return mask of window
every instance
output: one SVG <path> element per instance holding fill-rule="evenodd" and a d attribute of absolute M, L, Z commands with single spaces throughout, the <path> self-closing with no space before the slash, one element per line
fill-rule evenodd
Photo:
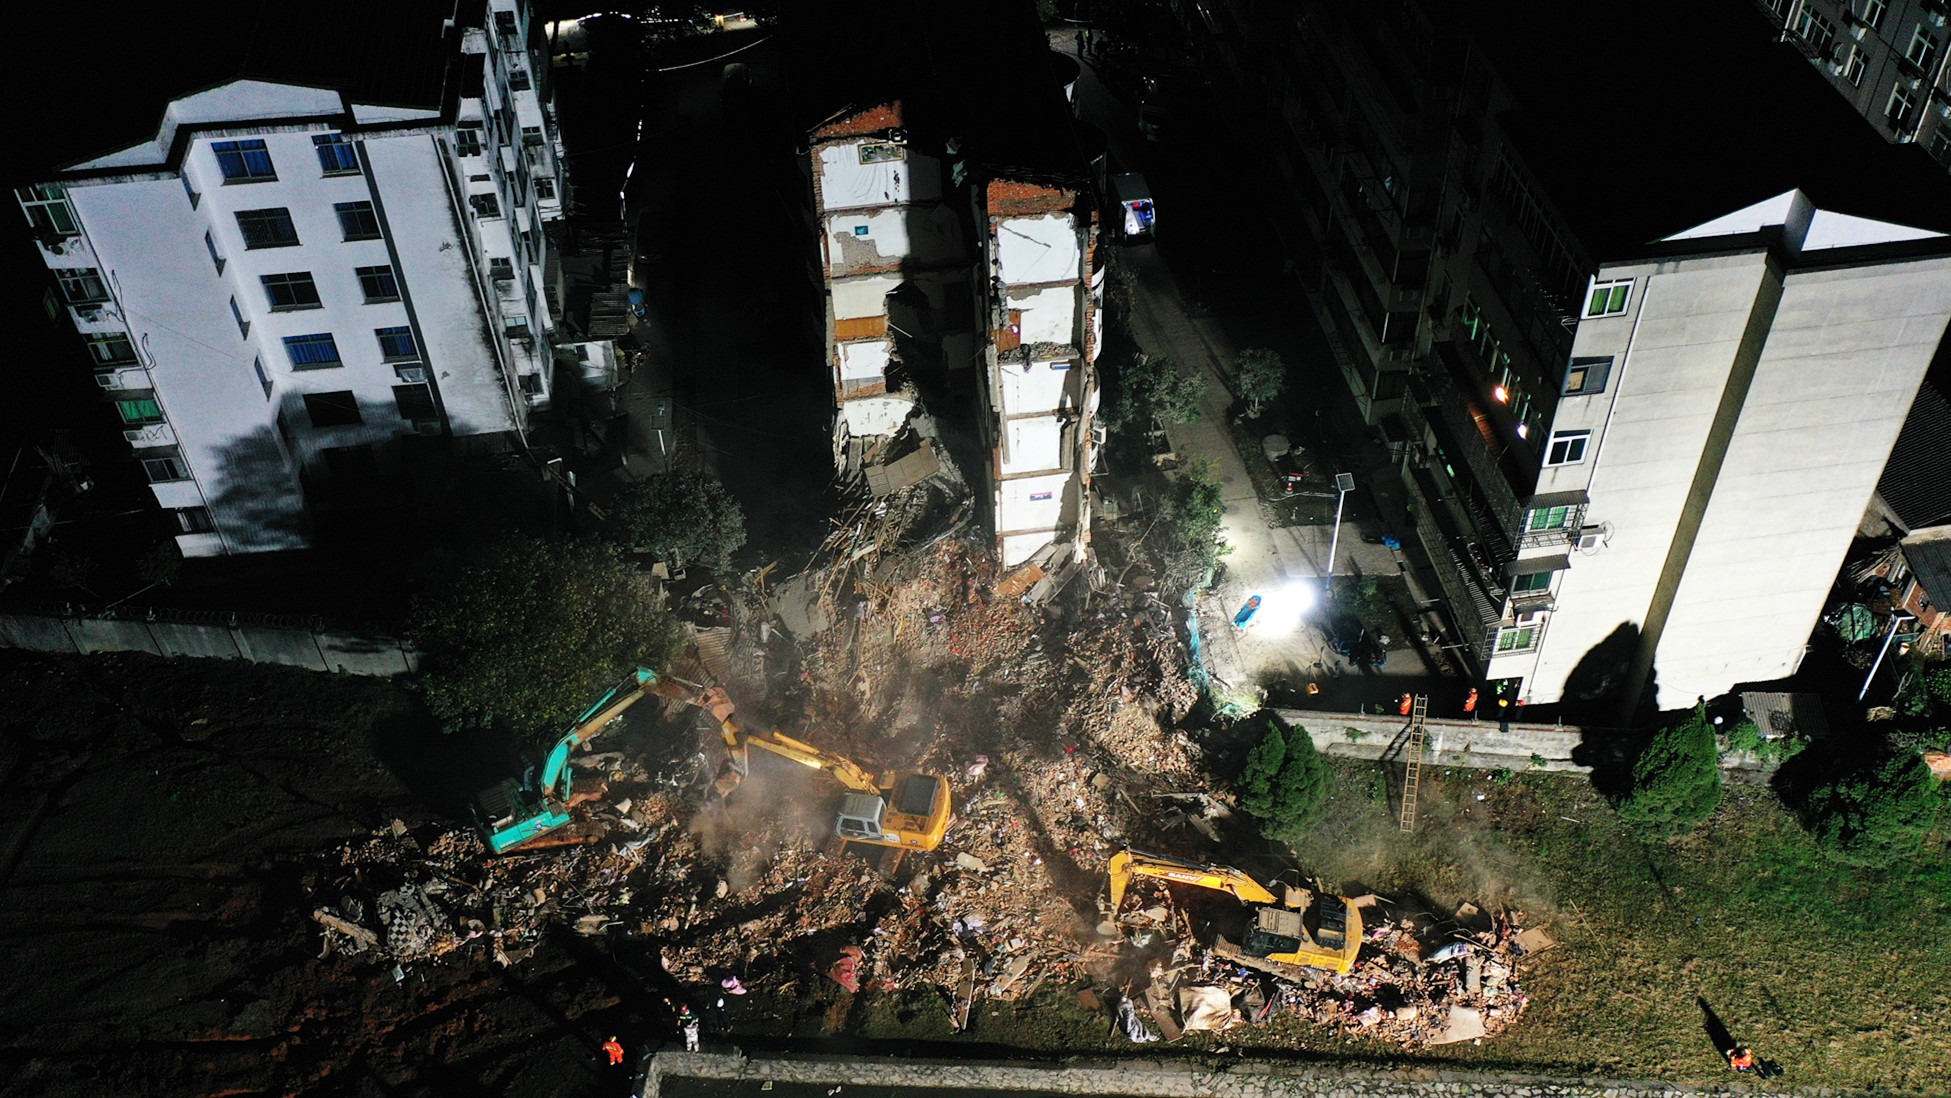
<path fill-rule="evenodd" d="M 1511 590 L 1513 595 L 1549 592 L 1553 572 L 1538 572 L 1513 576 Z"/>
<path fill-rule="evenodd" d="M 1571 514 L 1571 509 L 1568 505 L 1531 510 L 1527 524 L 1528 530 L 1535 532 L 1561 529 L 1565 527 Z"/>
<path fill-rule="evenodd" d="M 410 327 L 404 326 L 375 329 L 375 334 L 380 344 L 384 358 L 388 361 L 404 360 L 418 358 L 417 349 Z"/>
<path fill-rule="evenodd" d="M 178 452 L 171 450 L 157 452 L 157 456 L 145 457 L 141 463 L 147 480 L 151 483 L 186 480 L 190 479 L 190 475 Z"/>
<path fill-rule="evenodd" d="M 321 168 L 325 174 L 358 173 L 359 167 L 355 148 L 343 134 L 314 135 L 313 141 Z"/>
<path fill-rule="evenodd" d="M 248 338 L 250 325 L 249 321 L 245 316 L 234 295 L 229 298 L 229 303 L 233 316 L 242 338 Z"/>
<path fill-rule="evenodd" d="M 1866 62 L 1863 51 L 1860 47 L 1853 46 L 1845 66 L 1844 77 L 1850 85 L 1859 87 L 1866 70 Z"/>
<path fill-rule="evenodd" d="M 399 287 L 392 267 L 388 266 L 356 267 L 356 273 L 359 279 L 367 304 L 400 300 Z"/>
<path fill-rule="evenodd" d="M 290 363 L 294 369 L 309 369 L 335 367 L 343 365 L 334 337 L 329 332 L 285 337 L 283 341 Z"/>
<path fill-rule="evenodd" d="M 62 189 L 51 185 L 35 185 L 16 189 L 17 194 L 24 206 L 36 236 L 44 240 L 54 240 L 76 235 L 78 230 L 76 219 Z"/>
<path fill-rule="evenodd" d="M 500 218 L 500 211 L 497 197 L 492 192 L 468 195 L 468 201 L 476 216 L 482 218 Z"/>
<path fill-rule="evenodd" d="M 355 201 L 335 204 L 334 209 L 341 226 L 344 240 L 349 241 L 379 238 L 381 234 L 375 211 L 370 201 Z"/>
<path fill-rule="evenodd" d="M 1526 651 L 1535 647 L 1537 630 L 1535 626 L 1501 627 L 1497 633 L 1496 649 L 1499 653 Z"/>
<path fill-rule="evenodd" d="M 526 69 L 518 66 L 511 66 L 508 75 L 509 88 L 514 91 L 525 91 L 531 88 L 530 74 Z"/>
<path fill-rule="evenodd" d="M 174 508 L 168 512 L 174 521 L 179 534 L 208 533 L 214 531 L 214 524 L 206 507 Z"/>
<path fill-rule="evenodd" d="M 1626 310 L 1631 288 L 1631 280 L 1620 280 L 1594 284 L 1588 302 L 1586 317 L 1597 317 L 1621 314 Z"/>
<path fill-rule="evenodd" d="M 310 272 L 291 272 L 261 276 L 260 280 L 265 289 L 270 306 L 275 310 L 295 309 L 319 307 L 321 302 Z"/>
<path fill-rule="evenodd" d="M 1796 18 L 1794 28 L 1796 33 L 1822 54 L 1827 54 L 1833 45 L 1835 34 L 1834 25 L 1805 0 Z"/>
<path fill-rule="evenodd" d="M 1861 20 L 1870 27 L 1878 27 L 1887 9 L 1886 0 L 1863 0 Z"/>
<path fill-rule="evenodd" d="M 554 179 L 544 176 L 538 176 L 534 181 L 537 198 L 541 200 L 553 200 L 556 196 L 556 185 Z"/>
<path fill-rule="evenodd" d="M 360 425 L 363 421 L 356 398 L 350 390 L 333 392 L 305 394 L 303 398 L 308 415 L 314 428 Z"/>
<path fill-rule="evenodd" d="M 159 405 L 153 398 L 132 398 L 115 402 L 120 420 L 127 426 L 144 426 L 163 422 L 164 418 Z"/>
<path fill-rule="evenodd" d="M 128 335 L 121 333 L 87 335 L 86 342 L 93 361 L 98 365 L 111 365 L 134 364 L 138 359 Z"/>
<path fill-rule="evenodd" d="M 254 356 L 252 366 L 256 377 L 259 382 L 265 396 L 268 400 L 272 392 L 272 382 L 263 365 L 261 356 Z"/>
<path fill-rule="evenodd" d="M 1564 395 L 1589 395 L 1604 392 L 1613 360 L 1609 357 L 1572 358 L 1567 370 L 1563 391 Z"/>
<path fill-rule="evenodd" d="M 902 146 L 888 143 L 864 143 L 857 146 L 859 162 L 865 164 L 900 161 L 904 159 L 905 152 Z"/>
<path fill-rule="evenodd" d="M 188 174 L 185 172 L 178 175 L 182 186 L 189 200 L 192 210 L 197 209 L 200 203 L 200 193 L 196 191 Z"/>
<path fill-rule="evenodd" d="M 1550 437 L 1545 464 L 1549 466 L 1571 465 L 1581 463 L 1584 459 L 1591 432 L 1587 430 L 1576 431 L 1554 431 Z"/>
<path fill-rule="evenodd" d="M 260 139 L 215 142 L 212 147 L 226 183 L 237 183 L 276 180 L 276 174 L 264 141 Z"/>
<path fill-rule="evenodd" d="M 437 415 L 430 387 L 426 384 L 407 384 L 393 386 L 397 408 L 401 419 L 414 420 L 433 418 Z"/>
<path fill-rule="evenodd" d="M 514 269 L 512 259 L 505 257 L 489 257 L 490 277 L 495 280 L 512 280 L 514 276 Z"/>
<path fill-rule="evenodd" d="M 1906 60 L 1921 69 L 1928 69 L 1934 59 L 1938 44 L 1935 38 L 1921 25 L 1916 28 L 1905 55 Z"/>
<path fill-rule="evenodd" d="M 1894 88 L 1886 107 L 1885 114 L 1887 122 L 1893 129 L 1902 129 L 1915 104 L 1915 100 L 1910 91 L 1901 86 Z"/>
<path fill-rule="evenodd" d="M 456 134 L 456 151 L 460 157 L 473 157 L 481 155 L 483 149 L 482 134 L 482 124 L 478 122 L 460 122 Z"/>
<path fill-rule="evenodd" d="M 291 246 L 299 244 L 299 239 L 287 208 L 270 208 L 265 209 L 238 211 L 235 216 L 247 249 Z"/>
<path fill-rule="evenodd" d="M 55 274 L 66 303 L 78 305 L 109 301 L 109 295 L 97 269 L 92 268 L 56 269 Z"/>
<path fill-rule="evenodd" d="M 206 247 L 218 274 L 222 274 L 226 265 L 226 261 L 218 249 L 212 231 L 206 230 L 204 237 Z"/>
<path fill-rule="evenodd" d="M 1931 155 L 1947 166 L 1951 166 L 1951 125 L 1941 125 L 1934 135 L 1930 149 Z"/>
<path fill-rule="evenodd" d="M 523 126 L 521 130 L 522 144 L 526 147 L 541 147 L 544 143 L 543 133 L 539 126 Z"/>
<path fill-rule="evenodd" d="M 512 338 L 525 339 L 530 338 L 531 334 L 527 317 L 519 315 L 504 317 L 504 334 Z"/>

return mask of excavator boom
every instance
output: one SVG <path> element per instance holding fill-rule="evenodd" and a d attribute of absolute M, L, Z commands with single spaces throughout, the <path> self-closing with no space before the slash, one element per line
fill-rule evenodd
<path fill-rule="evenodd" d="M 1126 850 L 1112 856 L 1109 866 L 1111 917 L 1115 920 L 1133 876 L 1145 876 L 1229 893 L 1253 907 L 1253 920 L 1241 945 L 1236 946 L 1222 938 L 1215 944 L 1214 955 L 1288 979 L 1302 979 L 1305 967 L 1326 968 L 1345 975 L 1354 967 L 1364 935 L 1359 911 L 1344 898 L 1300 889 L 1287 889 L 1285 902 L 1279 902 L 1271 891 L 1241 870 Z"/>
<path fill-rule="evenodd" d="M 1112 856 L 1109 868 L 1112 913 L 1114 917 L 1133 876 L 1146 876 L 1228 892 L 1245 903 L 1266 904 L 1278 902 L 1273 894 L 1248 875 L 1230 867 L 1210 865 L 1127 850 Z"/>

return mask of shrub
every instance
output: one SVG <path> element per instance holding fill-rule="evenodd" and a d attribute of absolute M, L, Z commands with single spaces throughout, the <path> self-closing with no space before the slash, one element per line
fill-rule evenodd
<path fill-rule="evenodd" d="M 1168 356 L 1141 354 L 1121 371 L 1122 387 L 1113 418 L 1121 428 L 1142 429 L 1148 426 L 1154 415 L 1162 422 L 1185 424 L 1198 420 L 1206 384 L 1204 376 L 1180 365 Z"/>
<path fill-rule="evenodd" d="M 1297 843 L 1322 820 L 1331 787 L 1332 773 L 1303 727 L 1285 730 L 1275 718 L 1266 718 L 1266 730 L 1249 755 L 1239 782 L 1241 808 L 1262 821 L 1262 832 L 1267 838 L 1292 845 Z"/>
<path fill-rule="evenodd" d="M 1763 736 L 1758 726 L 1751 720 L 1743 719 L 1735 724 L 1725 737 L 1727 750 L 1733 752 L 1745 751 L 1754 754 L 1762 763 L 1775 763 L 1784 762 L 1798 754 L 1807 743 L 1797 735 L 1789 734 L 1771 738 Z"/>
<path fill-rule="evenodd" d="M 1722 792 L 1714 729 L 1702 706 L 1697 706 L 1690 718 L 1657 730 L 1634 764 L 1629 789 L 1617 806 L 1620 817 L 1645 834 L 1659 836 L 1685 834 L 1707 818 L 1720 803 Z"/>
<path fill-rule="evenodd" d="M 624 490 L 616 499 L 611 517 L 613 537 L 628 549 L 696 564 L 716 574 L 727 571 L 732 556 L 747 540 L 741 508 L 717 479 L 703 474 L 674 472 L 657 475 Z"/>
<path fill-rule="evenodd" d="M 1912 856 L 1935 825 L 1944 799 L 1936 780 L 1920 756 L 1909 752 L 1893 753 L 1812 790 L 1803 811 L 1811 833 L 1831 855 L 1846 863 L 1881 868 Z"/>
<path fill-rule="evenodd" d="M 1155 544 L 1163 563 L 1160 578 L 1161 588 L 1172 593 L 1199 590 L 1210 584 L 1221 557 L 1227 550 L 1220 537 L 1226 506 L 1221 489 L 1208 464 L 1193 464 L 1176 480 L 1155 531 Z"/>

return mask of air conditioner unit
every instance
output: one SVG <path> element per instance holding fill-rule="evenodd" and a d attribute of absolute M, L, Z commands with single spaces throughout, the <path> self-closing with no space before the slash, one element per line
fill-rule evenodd
<path fill-rule="evenodd" d="M 1596 551 L 1604 547 L 1606 539 L 1606 535 L 1601 527 L 1595 526 L 1582 527 L 1576 538 L 1576 547 L 1579 551 L 1586 552 Z"/>
<path fill-rule="evenodd" d="M 104 318 L 104 307 L 100 303 L 74 306 L 77 315 L 81 320 L 92 323 L 101 322 Z"/>

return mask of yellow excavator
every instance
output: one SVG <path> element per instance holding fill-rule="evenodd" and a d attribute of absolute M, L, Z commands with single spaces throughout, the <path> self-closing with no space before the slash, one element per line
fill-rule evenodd
<path fill-rule="evenodd" d="M 1111 917 L 1115 920 L 1133 877 L 1141 876 L 1227 892 L 1253 908 L 1253 920 L 1240 945 L 1218 938 L 1213 955 L 1286 979 L 1300 981 L 1308 978 L 1307 968 L 1328 969 L 1344 975 L 1353 968 L 1364 936 L 1360 913 L 1345 897 L 1283 886 L 1284 896 L 1277 898 L 1273 892 L 1242 871 L 1229 867 L 1204 864 L 1125 849 L 1112 857 L 1109 867 Z"/>
<path fill-rule="evenodd" d="M 721 797 L 737 787 L 749 771 L 749 748 L 756 747 L 828 775 L 846 789 L 835 824 L 835 834 L 846 841 L 906 850 L 934 851 L 942 841 L 953 812 L 947 779 L 938 775 L 893 771 L 876 775 L 848 759 L 827 752 L 754 721 L 739 719 L 736 707 L 724 691 L 665 676 L 650 688 L 654 693 L 705 709 L 717 720 L 730 757 L 729 767 L 713 787 Z"/>

